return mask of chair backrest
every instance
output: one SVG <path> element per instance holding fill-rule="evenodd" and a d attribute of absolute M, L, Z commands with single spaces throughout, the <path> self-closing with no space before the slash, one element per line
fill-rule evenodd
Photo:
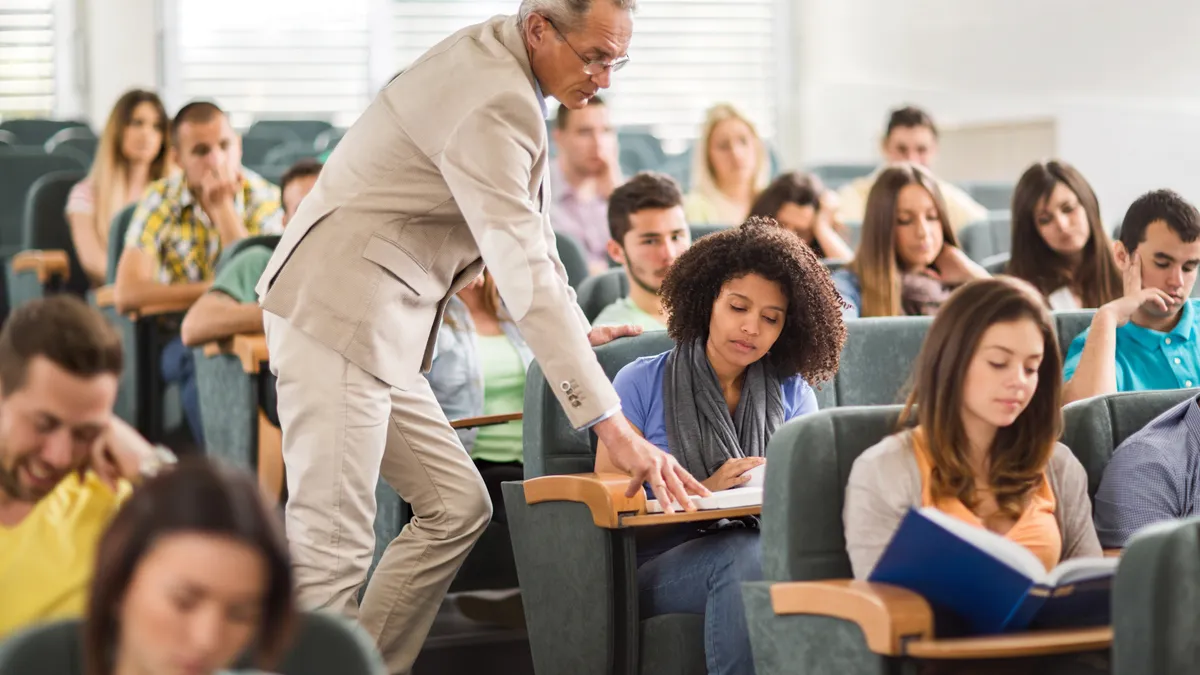
<path fill-rule="evenodd" d="M 35 146 L 40 150 L 46 142 L 58 132 L 64 129 L 76 127 L 88 128 L 86 124 L 80 121 L 31 118 L 32 119 L 11 119 L 0 122 L 0 130 L 5 130 L 14 134 L 22 145 Z"/>
<path fill-rule="evenodd" d="M 292 639 L 292 643 L 279 665 L 271 671 L 285 675 L 323 675 L 327 673 L 354 675 L 382 675 L 387 672 L 381 658 L 370 640 L 356 624 L 328 613 L 310 612 L 301 616 Z M 78 675 L 83 672 L 82 620 L 67 620 L 37 626 L 15 635 L 0 645 L 0 673 L 38 673 L 42 675 Z M 245 656 L 237 667 L 250 670 L 255 665 L 251 658 Z"/>
<path fill-rule="evenodd" d="M 846 548 L 842 516 L 845 490 L 853 463 L 865 451 L 895 431 L 901 406 L 840 407 L 803 416 L 786 424 L 777 431 L 768 444 L 766 484 L 762 523 L 762 554 L 764 581 L 799 581 L 852 577 L 852 572 Z"/>
<path fill-rule="evenodd" d="M 1070 344 L 1076 337 L 1089 328 L 1095 313 L 1094 308 L 1084 310 L 1062 310 L 1053 312 L 1061 353 L 1065 359 Z"/>
<path fill-rule="evenodd" d="M 1010 252 L 1003 252 L 988 257 L 978 262 L 989 274 L 996 275 L 1005 273 L 1005 271 L 1011 258 Z"/>
<path fill-rule="evenodd" d="M 588 277 L 578 286 L 578 303 L 589 321 L 594 321 L 597 315 L 607 306 L 629 294 L 629 282 L 623 268 L 616 268 Z"/>
<path fill-rule="evenodd" d="M 835 190 L 854 180 L 871 174 L 877 166 L 873 164 L 825 164 L 810 167 L 809 171 L 818 176 L 827 187 Z"/>
<path fill-rule="evenodd" d="M 301 159 L 315 158 L 322 153 L 313 147 L 313 142 L 307 141 L 295 141 L 287 143 L 278 144 L 268 150 L 262 162 L 268 165 L 289 167 Z"/>
<path fill-rule="evenodd" d="M 846 230 L 847 236 L 846 241 L 856 252 L 861 239 L 862 221 L 846 221 L 842 223 Z"/>
<path fill-rule="evenodd" d="M 346 129 L 340 128 L 334 128 L 325 131 L 318 135 L 314 142 L 314 148 L 326 153 L 332 151 L 340 142 L 346 133 Z"/>
<path fill-rule="evenodd" d="M 527 373 L 524 399 L 523 437 L 525 477 L 591 472 L 594 467 L 594 445 L 590 432 L 577 430 L 572 427 L 538 365 L 535 361 Z M 595 352 L 601 366 L 610 380 L 627 364 L 640 357 L 659 354 L 672 349 L 673 343 L 664 331 L 653 331 L 629 338 L 623 338 L 597 348 Z"/>
<path fill-rule="evenodd" d="M 110 226 L 109 233 L 106 282 L 110 284 L 115 283 L 116 271 L 120 256 L 124 248 L 126 234 L 132 219 L 133 214 L 136 209 L 137 203 L 127 206 L 115 215 Z"/>
<path fill-rule="evenodd" d="M 321 133 L 334 128 L 330 122 L 322 120 L 256 120 L 245 133 L 245 137 L 273 137 L 279 139 L 290 139 L 307 143 L 311 148 L 316 139 Z"/>
<path fill-rule="evenodd" d="M 269 136 L 243 136 L 242 141 L 242 161 L 245 166 L 255 166 L 267 164 L 267 155 L 274 149 L 288 142 L 277 137 Z"/>
<path fill-rule="evenodd" d="M 1194 672 L 1200 660 L 1200 612 L 1195 611 L 1200 602 L 1200 517 L 1151 525 L 1135 535 L 1124 550 L 1115 578 L 1112 597 L 1114 638 L 1112 653 L 1112 675 L 1181 675 Z"/>
<path fill-rule="evenodd" d="M 690 225 L 690 231 L 691 239 L 693 243 L 701 238 L 711 234 L 729 229 L 733 226 L 732 224 L 726 225 L 719 225 L 708 224 L 704 225 Z"/>
<path fill-rule="evenodd" d="M 972 181 L 962 183 L 961 187 L 978 203 L 989 210 L 1011 210 L 1012 199 L 1016 184 L 1004 181 Z"/>
<path fill-rule="evenodd" d="M 19 148 L 0 154 L 0 248 L 7 253 L 15 252 L 22 242 L 22 229 L 27 195 L 33 184 L 44 175 L 58 171 L 81 170 L 85 168 L 76 159 L 45 154 L 41 149 L 27 150 Z"/>
<path fill-rule="evenodd" d="M 68 127 L 60 130 L 52 135 L 43 145 L 44 148 L 47 153 L 52 153 L 55 147 L 63 143 L 71 141 L 79 141 L 84 140 L 93 142 L 90 147 L 93 149 L 98 145 L 99 140 L 94 132 L 88 127 Z"/>
<path fill-rule="evenodd" d="M 566 270 L 569 285 L 578 291 L 581 283 L 589 276 L 589 269 L 586 255 L 582 246 L 573 236 L 556 231 L 555 236 L 558 255 Z"/>
<path fill-rule="evenodd" d="M 65 211 L 65 207 L 70 191 L 86 175 L 82 170 L 51 172 L 38 179 L 31 187 L 26 201 L 22 237 L 22 249 L 64 250 L 67 254 L 70 264 L 67 289 L 82 295 L 90 286 L 90 282 L 77 257 Z"/>
<path fill-rule="evenodd" d="M 1087 399 L 1069 404 L 1063 410 L 1064 422 L 1063 443 L 1068 446 L 1085 467 L 1089 482 L 1089 495 L 1094 496 L 1113 452 L 1123 441 L 1160 415 L 1184 400 L 1196 396 L 1200 389 L 1171 390 L 1116 393 Z"/>
<path fill-rule="evenodd" d="M 963 251 L 973 260 L 978 262 L 1002 253 L 1007 253 L 1011 251 L 1011 213 L 1007 211 L 990 211 L 987 220 L 980 221 L 966 225 L 958 233 L 958 238 Z"/>
<path fill-rule="evenodd" d="M 927 316 L 850 319 L 846 321 L 847 337 L 834 383 L 837 406 L 881 405 L 900 403 L 913 366 L 933 319 Z"/>
<path fill-rule="evenodd" d="M 222 250 L 218 257 L 214 267 L 214 274 L 218 273 L 236 256 L 241 252 L 256 246 L 262 246 L 274 250 L 280 241 L 281 235 L 274 234 L 249 236 L 235 242 L 229 247 Z"/>

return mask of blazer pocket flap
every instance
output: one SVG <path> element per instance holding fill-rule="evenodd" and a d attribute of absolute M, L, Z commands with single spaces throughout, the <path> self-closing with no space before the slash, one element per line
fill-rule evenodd
<path fill-rule="evenodd" d="M 438 296 L 439 291 L 427 272 L 405 251 L 397 245 L 386 239 L 377 235 L 372 235 L 367 243 L 362 254 L 363 258 L 379 265 L 407 286 L 419 296 Z"/>

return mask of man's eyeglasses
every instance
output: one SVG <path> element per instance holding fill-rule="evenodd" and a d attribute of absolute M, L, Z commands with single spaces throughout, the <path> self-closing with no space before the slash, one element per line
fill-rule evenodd
<path fill-rule="evenodd" d="M 583 72 L 590 76 L 596 76 L 600 75 L 606 71 L 616 72 L 622 69 L 629 61 L 629 56 L 623 56 L 610 62 L 599 60 L 590 60 L 585 58 L 574 48 L 566 37 L 548 17 L 541 17 L 554 29 L 571 50 L 584 64 Z"/>

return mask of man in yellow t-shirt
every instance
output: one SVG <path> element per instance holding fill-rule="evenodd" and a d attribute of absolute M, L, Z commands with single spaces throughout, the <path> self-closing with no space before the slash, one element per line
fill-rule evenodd
<path fill-rule="evenodd" d="M 63 295 L 30 302 L 12 313 L 0 332 L 0 639 L 21 628 L 49 620 L 80 616 L 84 610 L 97 541 L 131 487 L 129 482 L 151 468 L 159 455 L 135 431 L 112 416 L 122 364 L 121 337 L 99 312 L 75 298 Z"/>

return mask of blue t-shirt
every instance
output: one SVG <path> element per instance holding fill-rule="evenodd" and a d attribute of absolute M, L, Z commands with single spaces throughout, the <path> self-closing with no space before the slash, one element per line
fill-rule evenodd
<path fill-rule="evenodd" d="M 1167 332 L 1161 332 L 1138 326 L 1130 322 L 1116 329 L 1115 368 L 1117 390 L 1121 392 L 1132 391 L 1165 390 L 1200 386 L 1200 338 L 1197 334 L 1196 325 L 1200 315 L 1196 308 L 1199 300 L 1188 300 L 1181 311 L 1179 321 L 1173 329 Z M 1077 369 L 1086 340 L 1090 332 L 1090 328 L 1072 340 L 1064 364 L 1064 381 L 1069 381 Z"/>
<path fill-rule="evenodd" d="M 614 387 L 621 400 L 622 411 L 629 421 L 638 428 L 647 440 L 665 452 L 669 451 L 668 447 L 662 391 L 666 361 L 671 351 L 659 355 L 640 358 L 623 367 L 614 379 Z M 799 374 L 782 381 L 782 390 L 785 422 L 801 415 L 817 411 L 818 407 L 815 393 Z"/>

